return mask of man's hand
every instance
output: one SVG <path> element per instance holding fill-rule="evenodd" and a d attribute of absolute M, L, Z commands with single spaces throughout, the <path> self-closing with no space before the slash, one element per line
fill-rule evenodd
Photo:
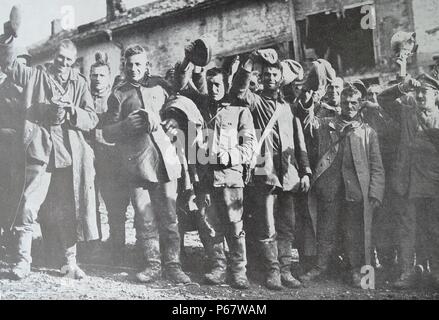
<path fill-rule="evenodd" d="M 75 108 L 73 104 L 74 103 L 72 103 L 68 101 L 60 101 L 57 103 L 60 108 L 62 108 L 68 113 L 72 116 L 74 116 L 76 112 Z"/>
<path fill-rule="evenodd" d="M 310 179 L 308 175 L 304 175 L 300 180 L 300 191 L 306 193 L 309 191 L 310 187 Z"/>
<path fill-rule="evenodd" d="M 409 76 L 407 76 L 404 80 L 399 86 L 400 86 L 400 90 L 406 93 L 412 91 L 421 86 L 421 83 L 415 79 Z"/>
<path fill-rule="evenodd" d="M 166 120 L 161 123 L 163 128 L 165 132 L 173 136 L 176 136 L 178 133 L 179 127 L 178 122 L 174 119 L 171 118 Z"/>
<path fill-rule="evenodd" d="M 130 113 L 124 121 L 125 126 L 127 131 L 130 133 L 136 133 L 140 131 L 141 130 L 145 130 L 146 128 L 146 122 L 144 116 L 140 115 L 138 111 L 133 111 L 135 112 Z"/>
<path fill-rule="evenodd" d="M 184 49 L 185 53 L 185 57 L 189 59 L 192 55 L 192 53 L 194 49 L 194 43 L 192 42 L 186 46 L 185 47 Z"/>
<path fill-rule="evenodd" d="M 136 111 L 136 113 L 140 115 L 141 119 L 142 117 L 144 122 L 146 132 L 150 133 L 154 132 L 158 130 L 161 124 L 161 120 L 159 116 L 152 112 L 148 112 L 142 109 Z"/>
<path fill-rule="evenodd" d="M 48 117 L 51 125 L 59 125 L 63 123 L 65 119 L 66 115 L 66 111 L 63 107 L 56 105 L 51 105 L 48 110 Z"/>
<path fill-rule="evenodd" d="M 370 205 L 372 208 L 374 210 L 380 207 L 381 206 L 381 202 L 377 199 L 373 197 L 370 197 L 369 200 Z"/>

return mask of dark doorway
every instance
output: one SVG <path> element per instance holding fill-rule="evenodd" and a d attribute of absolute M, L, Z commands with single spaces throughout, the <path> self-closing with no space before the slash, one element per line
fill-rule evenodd
<path fill-rule="evenodd" d="M 299 21 L 300 34 L 302 41 L 303 50 L 313 48 L 318 58 L 324 58 L 328 60 L 340 75 L 348 76 L 357 73 L 361 73 L 375 66 L 375 58 L 373 40 L 373 30 L 369 29 L 362 29 L 361 22 L 363 15 L 360 7 L 339 12 L 321 13 L 308 16 L 305 20 Z"/>

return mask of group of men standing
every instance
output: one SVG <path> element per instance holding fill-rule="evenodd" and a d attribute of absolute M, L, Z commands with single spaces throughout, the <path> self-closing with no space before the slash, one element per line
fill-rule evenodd
<path fill-rule="evenodd" d="M 77 242 L 101 239 L 97 215 L 98 193 L 106 204 L 110 229 L 110 241 L 115 262 L 124 258 L 121 254 L 125 245 L 125 214 L 130 201 L 134 209 L 136 238 L 144 263 L 136 278 L 142 282 L 151 282 L 162 276 L 177 283 L 188 283 L 192 280 L 182 271 L 180 257 L 180 235 L 177 207 L 185 207 L 195 215 L 197 228 L 209 262 L 209 269 L 204 278 L 209 284 L 221 284 L 228 280 L 233 287 L 243 289 L 250 287 L 247 275 L 247 249 L 256 250 L 262 260 L 266 287 L 273 290 L 301 287 L 303 282 L 313 281 L 330 271 L 332 261 L 343 256 L 353 285 L 360 287 L 362 265 L 378 265 L 375 250 L 382 265 L 390 268 L 397 258 L 402 272 L 395 286 L 402 288 L 413 286 L 415 263 L 431 270 L 432 283 L 439 284 L 439 217 L 435 203 L 439 192 L 439 140 L 438 79 L 425 73 L 415 80 L 408 76 L 382 92 L 377 86 L 367 89 L 362 82 L 343 83 L 329 63 L 322 59 L 314 61 L 302 86 L 296 86 L 304 78 L 302 65 L 292 60 L 281 61 L 273 49 L 256 51 L 235 61 L 229 70 L 218 68 L 203 70 L 210 60 L 197 51 L 204 45 L 208 58 L 210 47 L 198 39 L 185 49 L 185 58 L 164 78 L 149 75 L 147 51 L 139 45 L 132 45 L 124 51 L 124 73 L 114 85 L 106 53 L 98 53 L 90 71 L 90 82 L 73 67 L 78 51 L 71 40 L 63 40 L 58 46 L 53 63 L 35 67 L 27 66 L 27 55 L 15 44 L 20 28 L 13 25 L 1 38 L 0 56 L 1 70 L 1 144 L 2 180 L 2 223 L 4 233 L 12 232 L 12 250 L 17 260 L 10 272 L 15 279 L 23 279 L 30 274 L 33 226 L 38 218 L 44 239 L 59 246 L 62 252 L 61 273 L 78 280 L 86 276 L 76 262 Z M 296 277 L 292 274 L 293 246 L 298 247 L 303 273 Z M 397 232 L 389 216 L 394 218 L 399 234 L 390 245 L 384 235 Z M 230 250 L 226 256 L 224 240 Z M 260 79 L 261 85 L 250 84 Z"/>

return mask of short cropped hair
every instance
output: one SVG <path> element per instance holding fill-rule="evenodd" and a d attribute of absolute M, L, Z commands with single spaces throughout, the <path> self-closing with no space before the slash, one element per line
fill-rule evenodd
<path fill-rule="evenodd" d="M 220 68 L 215 67 L 210 69 L 206 72 L 206 77 L 209 78 L 214 77 L 218 75 L 222 75 L 224 80 L 225 78 L 226 80 L 226 74 L 224 70 Z"/>
<path fill-rule="evenodd" d="M 65 39 L 61 41 L 58 47 L 58 49 L 59 49 L 63 48 L 71 51 L 74 52 L 75 56 L 77 55 L 77 48 L 75 44 L 70 40 L 69 39 Z"/>
<path fill-rule="evenodd" d="M 272 64 L 267 62 L 263 64 L 263 70 L 267 68 L 275 68 L 281 71 L 283 70 L 283 68 L 280 60 L 277 60 L 276 62 Z"/>
<path fill-rule="evenodd" d="M 124 57 L 126 59 L 127 59 L 132 56 L 140 54 L 144 54 L 146 56 L 147 54 L 145 49 L 141 46 L 137 44 L 135 44 L 130 46 L 125 50 Z"/>

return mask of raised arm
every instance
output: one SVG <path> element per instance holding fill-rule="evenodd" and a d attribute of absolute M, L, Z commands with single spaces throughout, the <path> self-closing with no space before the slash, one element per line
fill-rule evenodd
<path fill-rule="evenodd" d="M 250 108 L 251 111 L 256 107 L 260 97 L 249 89 L 250 86 L 251 74 L 254 64 L 253 58 L 251 55 L 250 58 L 245 62 L 243 66 L 239 68 L 234 78 L 230 92 L 230 96 L 232 100 L 236 100 L 237 104 Z"/>
<path fill-rule="evenodd" d="M 408 76 L 404 81 L 398 84 L 386 89 L 378 95 L 377 99 L 379 104 L 385 111 L 389 113 L 392 118 L 399 121 L 399 116 L 402 105 L 399 99 L 400 99 L 407 95 L 410 91 L 414 89 L 420 85 L 418 81 Z"/>

